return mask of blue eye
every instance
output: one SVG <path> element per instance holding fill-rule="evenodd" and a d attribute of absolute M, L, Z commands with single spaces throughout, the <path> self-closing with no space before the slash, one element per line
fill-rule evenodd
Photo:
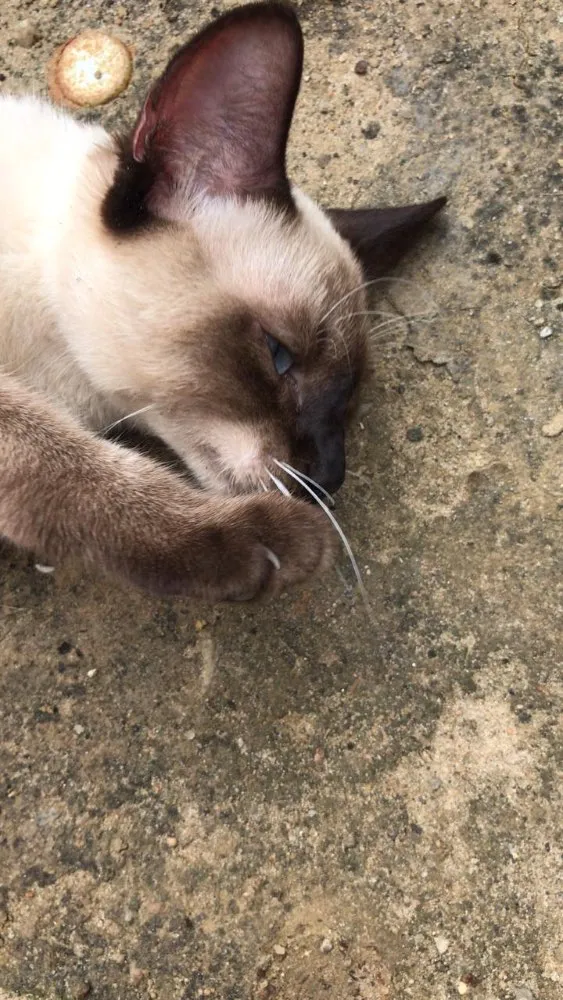
<path fill-rule="evenodd" d="M 294 359 L 289 350 L 270 334 L 266 333 L 266 339 L 274 364 L 277 373 L 281 376 L 285 374 L 290 370 L 294 363 Z"/>

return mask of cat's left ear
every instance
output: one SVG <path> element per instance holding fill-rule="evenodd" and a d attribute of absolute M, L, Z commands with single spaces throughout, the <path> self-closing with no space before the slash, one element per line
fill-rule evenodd
<path fill-rule="evenodd" d="M 233 9 L 208 26 L 176 53 L 161 77 L 148 94 L 136 124 L 131 143 L 133 162 L 146 169 L 145 179 L 148 189 L 144 195 L 152 213 L 166 217 L 172 212 L 177 190 L 216 195 L 267 196 L 290 202 L 291 196 L 285 165 L 287 139 L 302 74 L 303 44 L 301 29 L 294 11 L 283 3 L 255 3 Z"/>
<path fill-rule="evenodd" d="M 368 278 L 375 278 L 387 273 L 412 246 L 426 225 L 446 203 L 446 197 L 440 197 L 431 202 L 401 207 L 347 210 L 343 209 L 328 210 L 327 214 L 340 235 L 348 242 L 358 257 Z"/>

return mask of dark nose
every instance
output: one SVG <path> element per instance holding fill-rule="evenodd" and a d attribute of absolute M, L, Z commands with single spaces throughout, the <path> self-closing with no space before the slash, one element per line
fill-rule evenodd
<path fill-rule="evenodd" d="M 345 455 L 345 440 L 343 431 L 339 430 L 320 434 L 315 438 L 316 456 L 310 466 L 308 475 L 329 493 L 335 493 L 342 485 L 344 481 L 346 468 Z"/>

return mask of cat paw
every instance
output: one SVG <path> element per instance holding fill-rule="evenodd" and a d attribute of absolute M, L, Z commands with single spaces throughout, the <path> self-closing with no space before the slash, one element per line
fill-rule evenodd
<path fill-rule="evenodd" d="M 322 512 L 305 502 L 270 493 L 256 498 L 239 499 L 233 512 L 233 520 L 224 539 L 223 555 L 219 585 L 224 595 L 217 599 L 231 601 L 245 601 L 277 594 L 288 587 L 302 582 L 327 569 L 334 555 L 335 543 L 331 527 Z"/>
<path fill-rule="evenodd" d="M 253 600 L 261 596 L 274 595 L 289 586 L 302 582 L 328 567 L 334 553 L 334 538 L 322 512 L 303 501 L 272 493 L 223 498 L 213 497 L 201 502 L 199 511 L 190 510 L 189 515 L 160 525 L 157 542 L 144 543 L 142 548 L 130 553 L 118 571 L 132 582 L 159 595 L 187 596 L 212 602 Z"/>

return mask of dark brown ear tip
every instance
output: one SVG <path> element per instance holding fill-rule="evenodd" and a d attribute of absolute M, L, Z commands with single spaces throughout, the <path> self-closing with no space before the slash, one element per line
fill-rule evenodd
<path fill-rule="evenodd" d="M 442 195 L 435 199 L 429 203 L 428 207 L 432 209 L 433 214 L 437 213 L 440 210 L 447 205 L 448 201 L 448 196 Z"/>
<path fill-rule="evenodd" d="M 413 210 L 413 221 L 418 217 L 419 222 L 422 223 L 429 221 L 445 207 L 448 201 L 447 196 L 441 196 L 428 202 L 412 206 Z"/>

